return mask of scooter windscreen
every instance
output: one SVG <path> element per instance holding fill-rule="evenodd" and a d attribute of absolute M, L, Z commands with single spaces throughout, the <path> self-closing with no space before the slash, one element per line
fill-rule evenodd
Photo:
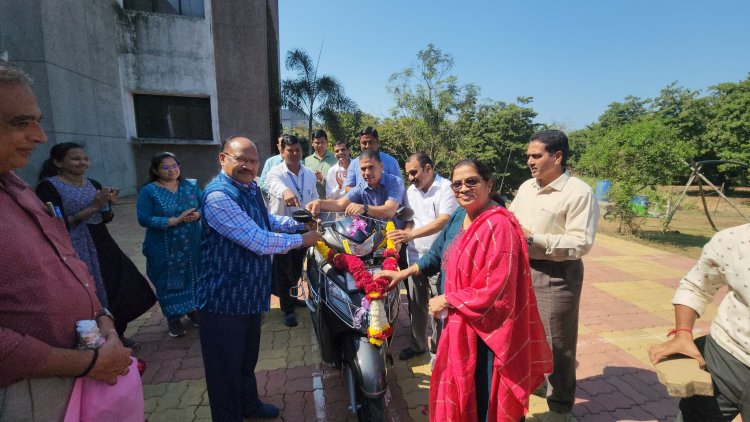
<path fill-rule="evenodd" d="M 347 216 L 333 224 L 329 229 L 334 238 L 329 240 L 329 236 L 324 235 L 324 238 L 331 247 L 345 253 L 358 256 L 364 256 L 372 251 L 374 244 L 375 236 L 378 231 L 378 227 L 376 223 L 371 220 L 351 216 Z"/>

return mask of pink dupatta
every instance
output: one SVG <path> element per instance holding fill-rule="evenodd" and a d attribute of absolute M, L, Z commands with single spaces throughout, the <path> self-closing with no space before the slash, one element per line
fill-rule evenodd
<path fill-rule="evenodd" d="M 477 361 L 477 335 L 481 338 L 494 353 L 494 367 L 487 418 L 491 421 L 517 421 L 528 412 L 528 396 L 552 369 L 551 354 L 537 308 L 536 300 L 532 287 L 526 246 L 521 228 L 514 216 L 502 207 L 492 207 L 476 218 L 460 239 L 455 239 L 445 265 L 445 297 L 452 307 L 443 329 L 432 374 L 430 393 L 430 421 L 476 421 L 477 415 L 474 375 Z"/>

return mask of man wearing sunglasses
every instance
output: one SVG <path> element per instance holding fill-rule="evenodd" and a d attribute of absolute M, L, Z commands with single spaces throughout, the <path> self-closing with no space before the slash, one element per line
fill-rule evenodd
<path fill-rule="evenodd" d="M 530 138 L 527 150 L 527 161 L 532 177 L 521 185 L 509 208 L 519 220 L 527 240 L 533 286 L 537 298 L 538 308 L 553 355 L 554 368 L 552 374 L 548 376 L 545 395 L 551 412 L 545 421 L 573 421 L 571 410 L 575 400 L 576 378 L 576 351 L 579 307 L 583 278 L 583 264 L 580 258 L 591 250 L 594 240 L 599 220 L 599 209 L 591 188 L 583 181 L 571 175 L 565 168 L 569 150 L 567 136 L 560 130 L 546 130 L 533 134 Z"/>
<path fill-rule="evenodd" d="M 405 164 L 406 175 L 411 183 L 406 192 L 406 203 L 414 212 L 413 220 L 406 223 L 405 229 L 388 232 L 389 238 L 398 244 L 407 244 L 408 265 L 413 264 L 428 251 L 438 234 L 448 222 L 458 205 L 451 188 L 451 182 L 435 173 L 433 161 L 425 153 L 415 153 L 408 158 Z M 441 324 L 433 318 L 428 318 L 428 303 L 430 298 L 439 294 L 439 273 L 428 278 L 420 274 L 407 280 L 408 303 L 412 329 L 412 334 L 409 345 L 400 352 L 399 359 L 406 360 L 424 353 L 428 350 L 427 329 L 428 320 L 432 328 L 432 337 L 428 348 L 434 357 L 440 332 Z"/>
<path fill-rule="evenodd" d="M 369 126 L 359 132 L 359 137 L 360 147 L 362 152 L 369 150 L 379 154 L 380 161 L 383 165 L 383 172 L 399 179 L 403 183 L 399 165 L 396 159 L 392 156 L 379 150 L 380 143 L 377 130 Z M 347 173 L 346 190 L 348 191 L 363 182 L 362 174 L 361 173 L 359 163 L 360 157 L 351 160 Z"/>

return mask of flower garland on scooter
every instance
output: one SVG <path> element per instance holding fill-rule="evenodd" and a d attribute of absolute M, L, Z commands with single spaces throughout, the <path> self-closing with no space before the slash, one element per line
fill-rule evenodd
<path fill-rule="evenodd" d="M 374 278 L 372 274 L 368 272 L 361 259 L 357 256 L 341 253 L 336 253 L 332 250 L 323 241 L 317 241 L 316 248 L 335 269 L 349 272 L 356 282 L 357 287 L 365 292 L 366 297 L 370 302 L 370 315 L 368 331 L 369 343 L 379 346 L 393 334 L 393 327 L 388 323 L 385 308 L 384 299 L 390 280 L 383 277 Z M 399 255 L 395 248 L 394 242 L 388 239 L 386 243 L 386 248 L 383 254 L 384 260 L 382 264 L 382 270 L 398 270 L 398 261 Z M 385 228 L 386 234 L 395 228 L 394 222 L 388 221 Z"/>

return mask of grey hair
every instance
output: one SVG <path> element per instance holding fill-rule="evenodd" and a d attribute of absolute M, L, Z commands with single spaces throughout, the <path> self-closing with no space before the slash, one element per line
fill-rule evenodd
<path fill-rule="evenodd" d="M 20 69 L 7 63 L 0 60 L 0 85 L 26 85 L 30 86 L 33 82 L 31 77 L 27 73 Z"/>

